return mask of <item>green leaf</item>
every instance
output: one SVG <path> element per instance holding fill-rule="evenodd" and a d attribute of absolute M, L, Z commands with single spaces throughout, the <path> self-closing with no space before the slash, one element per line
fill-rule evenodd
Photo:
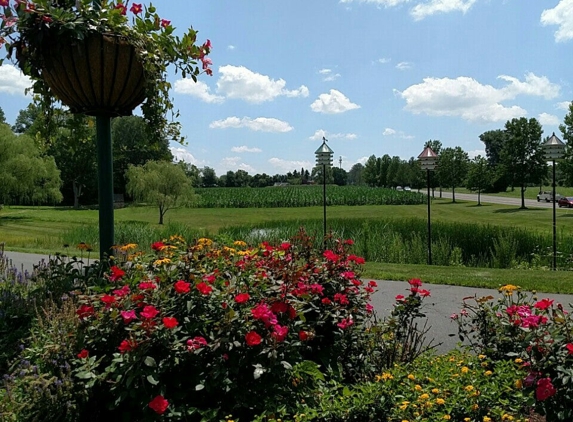
<path fill-rule="evenodd" d="M 149 367 L 155 367 L 157 366 L 156 362 L 154 358 L 150 356 L 147 356 L 144 361 L 144 364 Z"/>
<path fill-rule="evenodd" d="M 198 391 L 202 390 L 204 389 L 204 385 L 202 384 L 198 384 L 195 386 L 195 390 Z"/>
<path fill-rule="evenodd" d="M 146 378 L 149 383 L 153 385 L 157 385 L 159 382 L 155 379 L 153 375 L 148 375 L 147 378 Z"/>

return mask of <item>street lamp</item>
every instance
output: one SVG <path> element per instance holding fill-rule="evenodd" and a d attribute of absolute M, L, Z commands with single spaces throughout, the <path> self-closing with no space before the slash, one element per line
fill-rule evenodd
<path fill-rule="evenodd" d="M 553 132 L 552 136 L 542 145 L 545 155 L 546 160 L 552 161 L 552 190 L 553 212 L 553 268 L 554 272 L 557 268 L 556 226 L 556 185 L 555 181 L 556 165 L 556 160 L 562 159 L 565 151 L 565 145 Z"/>
<path fill-rule="evenodd" d="M 431 240 L 431 229 L 430 206 L 431 202 L 430 191 L 430 171 L 435 169 L 437 165 L 438 156 L 428 145 L 417 158 L 421 166 L 422 170 L 426 170 L 427 180 L 427 218 L 428 240 L 428 265 L 432 265 Z"/>
<path fill-rule="evenodd" d="M 316 166 L 322 166 L 323 182 L 323 225 L 324 237 L 323 244 L 325 250 L 326 248 L 326 206 L 326 169 L 332 165 L 332 158 L 334 153 L 332 149 L 326 144 L 327 141 L 325 137 L 323 137 L 323 142 L 321 146 L 315 151 L 316 159 Z"/>

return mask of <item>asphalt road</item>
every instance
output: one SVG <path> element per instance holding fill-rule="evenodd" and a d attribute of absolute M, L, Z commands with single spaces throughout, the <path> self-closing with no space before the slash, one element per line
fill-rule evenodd
<path fill-rule="evenodd" d="M 521 198 L 515 198 L 484 195 L 482 193 L 480 200 L 483 203 L 490 203 L 508 205 L 519 207 L 521 206 Z M 537 207 L 538 208 L 552 208 L 552 202 L 538 202 L 535 200 L 525 199 L 525 206 L 529 208 Z M 462 193 L 455 193 L 456 200 L 473 201 L 477 203 L 478 197 L 477 193 L 468 194 Z M 450 199 L 452 198 L 452 192 L 442 192 L 442 197 Z M 439 191 L 436 190 L 434 195 L 437 199 L 439 196 Z M 556 203 L 556 208 L 560 208 L 557 205 Z M 426 192 L 420 191 L 422 193 Z"/>
<path fill-rule="evenodd" d="M 427 335 L 428 340 L 433 339 L 434 344 L 442 343 L 436 350 L 440 353 L 444 353 L 456 347 L 458 342 L 457 331 L 457 325 L 449 317 L 454 313 L 460 313 L 463 298 L 476 296 L 481 297 L 491 295 L 497 298 L 498 294 L 497 290 L 478 288 L 472 288 L 446 285 L 429 284 L 422 286 L 431 292 L 431 296 L 425 299 L 423 313 L 427 315 L 429 331 Z M 407 295 L 409 287 L 408 282 L 388 281 L 378 281 L 378 289 L 372 297 L 372 304 L 378 317 L 384 317 L 390 314 L 397 295 Z M 48 258 L 43 255 L 19 253 L 15 252 L 5 252 L 6 256 L 12 260 L 13 264 L 24 270 L 32 270 L 34 265 Z M 573 310 L 573 295 L 551 294 L 539 294 L 539 299 L 549 298 L 568 307 Z"/>

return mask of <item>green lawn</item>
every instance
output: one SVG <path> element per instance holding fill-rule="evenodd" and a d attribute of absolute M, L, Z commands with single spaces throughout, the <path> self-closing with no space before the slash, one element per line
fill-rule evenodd
<path fill-rule="evenodd" d="M 512 192 L 509 188 L 506 192 L 492 193 L 482 193 L 483 195 L 492 196 L 506 197 L 517 198 L 521 198 L 521 192 L 519 188 L 517 188 Z M 528 187 L 525 192 L 525 199 L 536 200 L 537 195 L 540 191 L 539 187 Z M 573 187 L 561 187 L 557 186 L 556 189 L 556 194 L 568 197 L 573 196 Z M 477 192 L 469 190 L 465 188 L 456 188 L 456 193 L 462 193 L 477 194 Z M 552 192 L 552 187 L 550 186 L 543 186 L 542 191 Z M 451 192 L 451 189 L 443 189 L 444 192 Z M 439 196 L 439 190 L 436 190 Z"/>
<path fill-rule="evenodd" d="M 566 272 L 502 270 L 368 263 L 365 276 L 371 278 L 404 280 L 417 276 L 428 282 L 497 288 L 501 284 L 511 282 L 519 284 L 526 288 L 535 288 L 539 291 L 573 293 L 573 276 Z M 5 207 L 0 212 L 0 243 L 4 242 L 6 250 L 40 253 L 66 252 L 58 235 L 71 227 L 98 223 L 98 210 L 81 210 L 77 211 L 62 207 Z M 323 207 L 302 208 L 248 209 L 175 209 L 166 213 L 166 222 L 175 222 L 185 224 L 202 231 L 207 235 L 213 235 L 223 227 L 234 225 L 256 225 L 266 221 L 280 221 L 304 219 L 322 219 Z M 432 204 L 432 221 L 443 220 L 513 226 L 542 231 L 550 233 L 552 229 L 551 209 L 531 208 L 524 211 L 512 206 L 488 204 L 479 207 L 473 202 L 460 202 L 453 205 L 449 199 L 435 199 Z M 333 206 L 327 208 L 327 218 L 361 218 L 366 219 L 389 218 L 427 217 L 426 205 L 408 205 L 404 206 Z M 115 221 L 139 221 L 157 225 L 158 212 L 154 207 L 132 206 L 115 211 Z M 558 236 L 570 236 L 573 232 L 573 210 L 557 209 Z"/>

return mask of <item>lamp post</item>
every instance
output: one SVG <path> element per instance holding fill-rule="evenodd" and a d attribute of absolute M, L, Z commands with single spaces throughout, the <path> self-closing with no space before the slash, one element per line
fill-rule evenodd
<path fill-rule="evenodd" d="M 553 213 L 553 264 L 552 268 L 555 272 L 557 268 L 556 224 L 556 185 L 555 181 L 556 167 L 556 161 L 564 157 L 565 145 L 554 133 L 552 135 L 542 146 L 545 153 L 545 157 L 548 161 L 552 161 L 552 191 Z"/>
<path fill-rule="evenodd" d="M 323 246 L 326 250 L 326 236 L 327 232 L 326 223 L 326 169 L 332 165 L 332 158 L 334 153 L 332 149 L 326 144 L 327 141 L 325 137 L 323 137 L 323 142 L 321 146 L 315 151 L 316 159 L 316 166 L 322 166 L 323 184 L 323 229 L 324 235 Z"/>
<path fill-rule="evenodd" d="M 422 170 L 426 170 L 427 182 L 427 210 L 428 252 L 428 265 L 432 265 L 431 240 L 431 224 L 430 211 L 431 207 L 430 186 L 430 171 L 435 169 L 437 166 L 437 161 L 438 157 L 436 153 L 428 146 L 427 146 L 418 157 Z"/>

